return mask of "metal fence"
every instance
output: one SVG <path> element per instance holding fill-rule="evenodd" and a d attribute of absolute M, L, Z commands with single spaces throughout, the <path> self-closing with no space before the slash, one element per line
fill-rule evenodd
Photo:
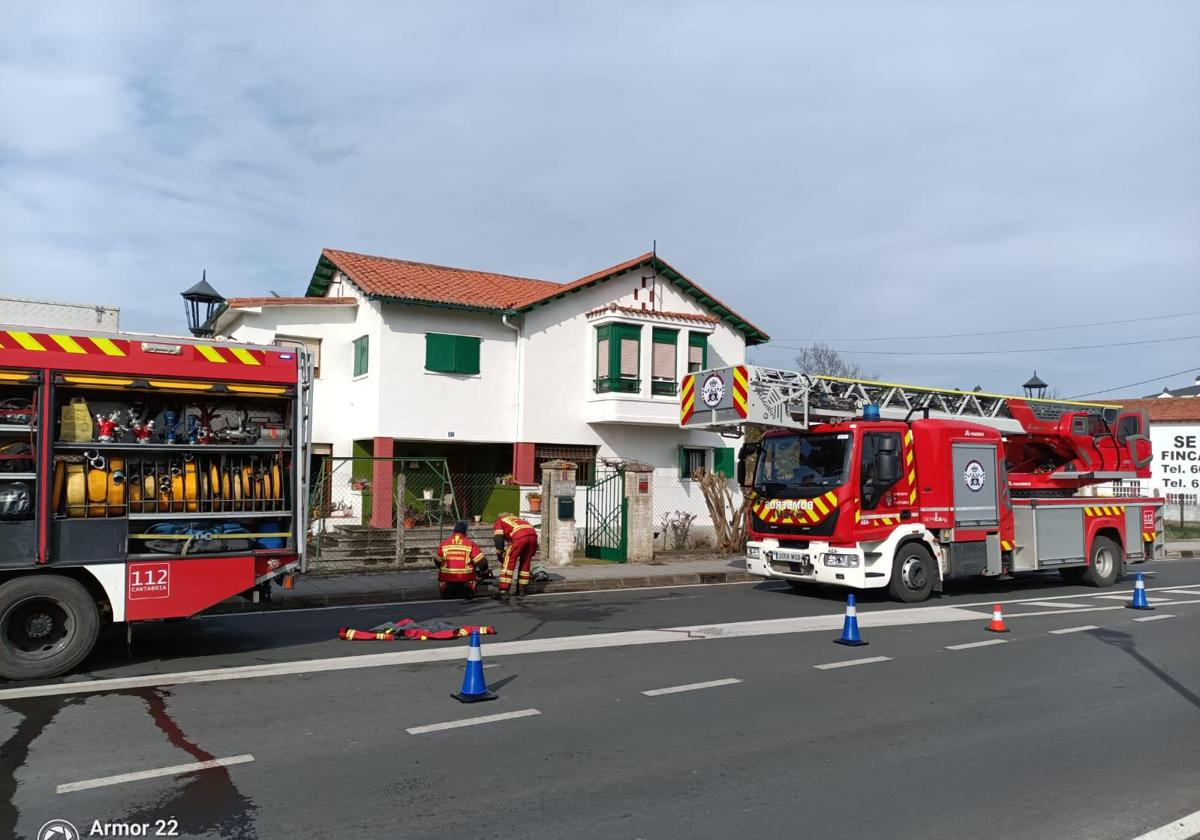
<path fill-rule="evenodd" d="M 452 532 L 456 521 L 467 521 L 470 536 L 491 554 L 491 524 L 500 513 L 521 511 L 523 489 L 510 483 L 509 476 L 490 473 L 451 473 L 440 459 L 330 458 L 314 480 L 310 497 L 309 568 L 324 574 L 391 568 L 418 568 L 431 566 L 436 546 Z M 380 496 L 388 481 L 377 487 L 378 476 L 390 476 L 391 490 Z"/>
<path fill-rule="evenodd" d="M 701 552 L 714 550 L 715 539 L 713 523 L 699 483 L 690 479 L 681 479 L 678 471 L 673 469 L 661 469 L 656 471 L 654 478 L 653 501 L 656 552 Z M 730 478 L 727 483 L 735 505 L 740 505 L 742 498 L 741 488 Z"/>

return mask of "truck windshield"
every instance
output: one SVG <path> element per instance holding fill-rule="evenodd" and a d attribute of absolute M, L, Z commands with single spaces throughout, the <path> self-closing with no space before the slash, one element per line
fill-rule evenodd
<path fill-rule="evenodd" d="M 850 434 L 804 435 L 769 436 L 762 440 L 754 488 L 758 493 L 777 498 L 815 497 L 846 481 L 851 438 Z"/>

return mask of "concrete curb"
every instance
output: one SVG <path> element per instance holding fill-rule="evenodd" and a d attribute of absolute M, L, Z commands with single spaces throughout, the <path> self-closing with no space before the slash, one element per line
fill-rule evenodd
<path fill-rule="evenodd" d="M 255 603 L 243 598 L 227 600 L 205 611 L 206 615 L 269 611 L 282 611 L 317 607 L 365 605 L 439 599 L 439 591 L 434 583 L 426 586 L 335 594 L 317 593 L 284 596 L 277 600 Z M 625 577 L 606 577 L 553 581 L 532 585 L 533 594 L 612 590 L 656 586 L 673 586 L 749 582 L 758 579 L 743 571 L 697 572 Z M 476 599 L 487 599 L 495 589 L 488 588 Z"/>

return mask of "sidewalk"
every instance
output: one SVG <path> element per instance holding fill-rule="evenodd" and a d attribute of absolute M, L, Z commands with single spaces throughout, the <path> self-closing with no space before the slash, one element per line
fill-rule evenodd
<path fill-rule="evenodd" d="M 333 576 L 297 575 L 294 589 L 285 590 L 278 586 L 272 588 L 271 600 L 255 602 L 241 597 L 229 599 L 205 612 L 209 614 L 270 610 L 281 610 L 340 605 L 354 605 L 438 599 L 435 570 L 424 570 L 353 574 Z M 551 576 L 551 581 L 531 584 L 532 593 L 606 590 L 641 587 L 740 582 L 755 580 L 746 571 L 742 556 L 705 555 L 678 559 L 665 558 L 652 564 L 606 564 L 557 567 L 546 567 Z M 489 597 L 495 590 L 493 585 L 481 587 L 476 597 Z"/>

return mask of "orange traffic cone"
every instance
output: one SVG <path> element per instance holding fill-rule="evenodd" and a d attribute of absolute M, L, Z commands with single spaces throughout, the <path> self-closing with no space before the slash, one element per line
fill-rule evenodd
<path fill-rule="evenodd" d="M 1005 624 L 1000 604 L 994 604 L 992 612 L 992 620 L 986 628 L 987 631 L 1001 633 L 1005 633 L 1009 631 Z"/>

